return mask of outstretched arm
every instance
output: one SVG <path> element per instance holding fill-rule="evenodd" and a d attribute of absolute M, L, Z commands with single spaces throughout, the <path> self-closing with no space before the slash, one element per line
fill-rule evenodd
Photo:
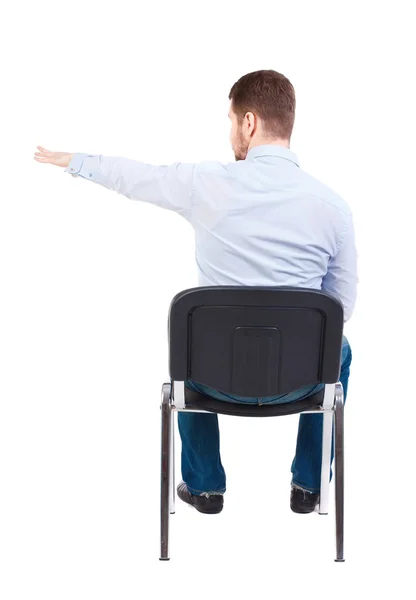
<path fill-rule="evenodd" d="M 177 212 L 186 218 L 190 220 L 192 209 L 192 203 L 193 181 L 196 165 L 178 162 L 168 166 L 155 166 L 127 158 L 116 156 L 111 157 L 81 153 L 72 153 L 52 152 L 38 146 L 40 152 L 36 152 L 34 158 L 39 162 L 44 162 L 64 167 L 66 172 L 76 177 L 80 177 L 94 182 L 125 196 L 130 199 L 143 201 Z"/>

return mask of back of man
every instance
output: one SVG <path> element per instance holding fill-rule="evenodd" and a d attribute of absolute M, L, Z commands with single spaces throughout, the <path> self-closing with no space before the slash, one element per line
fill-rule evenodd
<path fill-rule="evenodd" d="M 289 80 L 277 71 L 267 70 L 246 74 L 234 84 L 230 92 L 231 143 L 237 163 L 204 162 L 197 164 L 176 163 L 169 166 L 155 166 L 123 157 L 49 151 L 39 146 L 34 160 L 64 167 L 69 174 L 97 183 L 131 199 L 144 201 L 178 213 L 188 220 L 195 229 L 197 267 L 199 272 L 199 285 L 291 286 L 321 289 L 336 296 L 343 304 L 345 321 L 351 317 L 356 297 L 357 271 L 353 223 L 350 209 L 342 198 L 300 168 L 298 159 L 289 147 L 295 116 L 295 92 Z M 178 487 L 178 496 L 201 512 L 212 514 L 222 511 L 226 479 L 220 456 L 218 420 L 216 414 L 179 412 L 178 421 L 182 442 L 182 482 Z M 322 425 L 322 415 L 304 414 L 300 417 L 295 457 L 292 466 L 291 509 L 296 512 L 312 512 L 319 501 L 321 469 Z M 185 385 L 224 400 L 260 403 L 293 401 L 315 392 L 317 386 L 309 386 L 275 398 L 237 398 L 189 380 Z M 340 378 L 346 400 L 351 354 L 349 344 L 344 336 Z"/>
<path fill-rule="evenodd" d="M 193 183 L 192 211 L 189 218 L 195 228 L 196 252 L 200 285 L 296 286 L 325 290 L 336 295 L 343 302 L 346 321 L 350 316 L 355 301 L 356 265 L 352 214 L 345 201 L 331 189 L 302 170 L 297 157 L 288 147 L 267 144 L 250 149 L 245 160 L 224 165 L 213 162 L 200 163 L 196 166 Z"/>

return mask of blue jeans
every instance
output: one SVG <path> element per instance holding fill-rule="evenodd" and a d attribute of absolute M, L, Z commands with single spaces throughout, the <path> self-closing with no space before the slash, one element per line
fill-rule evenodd
<path fill-rule="evenodd" d="M 226 489 L 226 476 L 220 459 L 218 415 L 206 413 L 178 412 L 179 430 L 182 442 L 182 453 L 181 457 L 182 477 L 190 492 L 197 495 L 205 493 L 224 493 Z M 323 414 L 300 414 L 295 458 L 291 467 L 292 483 L 310 492 L 319 493 L 320 489 L 322 449 L 322 436 Z M 312 387 L 305 388 L 280 396 L 264 398 L 246 398 L 228 395 L 198 383 L 189 380 L 185 382 L 186 387 L 199 391 L 221 400 L 253 404 L 282 403 L 294 401 L 308 396 L 323 388 L 323 384 Z M 348 387 L 348 381 L 352 357 L 350 345 L 344 335 L 342 347 L 342 351 L 340 380 L 343 386 L 345 403 Z M 331 465 L 334 455 L 334 437 L 332 442 Z M 329 478 L 332 479 L 332 467 Z"/>

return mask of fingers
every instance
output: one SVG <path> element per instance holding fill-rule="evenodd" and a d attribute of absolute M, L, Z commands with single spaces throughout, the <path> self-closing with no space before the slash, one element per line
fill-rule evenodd
<path fill-rule="evenodd" d="M 33 157 L 36 161 L 44 163 L 49 163 L 53 157 L 54 153 L 50 151 L 49 151 L 44 148 L 40 146 L 36 147 L 41 151 L 39 152 L 35 152 Z"/>
<path fill-rule="evenodd" d="M 37 146 L 37 148 L 42 152 L 38 152 L 34 154 L 41 155 L 50 155 L 54 154 L 53 152 L 46 149 L 40 146 Z"/>

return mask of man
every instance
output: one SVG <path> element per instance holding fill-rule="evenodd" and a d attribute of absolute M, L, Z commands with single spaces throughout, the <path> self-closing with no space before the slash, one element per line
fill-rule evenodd
<path fill-rule="evenodd" d="M 351 211 L 344 200 L 326 186 L 300 169 L 297 156 L 289 149 L 295 114 L 295 92 L 289 80 L 277 71 L 265 70 L 247 74 L 234 84 L 230 92 L 231 141 L 236 163 L 203 162 L 198 164 L 176 163 L 170 166 L 153 166 L 123 157 L 51 152 L 39 146 L 34 159 L 66 168 L 65 172 L 94 182 L 134 200 L 149 202 L 182 215 L 194 227 L 199 285 L 296 286 L 323 290 L 336 296 L 343 304 L 345 321 L 350 318 L 355 304 L 357 280 L 357 262 Z M 219 450 L 218 415 L 199 413 L 178 413 L 178 419 L 182 445 L 182 481 L 177 488 L 179 497 L 202 513 L 215 514 L 222 510 L 226 481 Z M 296 453 L 292 464 L 291 507 L 294 512 L 311 513 L 319 502 L 322 429 L 322 415 L 305 414 L 300 416 Z M 228 401 L 259 403 L 294 401 L 316 392 L 321 386 L 310 386 L 283 396 L 268 398 L 234 398 L 195 382 L 186 381 L 187 386 Z M 347 396 L 351 349 L 344 336 L 340 380 Z"/>

